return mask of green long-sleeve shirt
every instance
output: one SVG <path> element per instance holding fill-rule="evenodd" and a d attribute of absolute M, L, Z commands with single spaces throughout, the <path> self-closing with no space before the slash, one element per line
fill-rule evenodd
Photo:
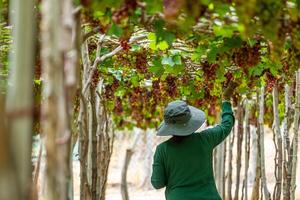
<path fill-rule="evenodd" d="M 222 102 L 222 120 L 221 124 L 198 133 L 192 134 L 179 143 L 171 139 L 168 140 L 158 145 L 154 155 L 153 170 L 151 180 L 151 182 L 154 188 L 158 189 L 166 187 L 165 195 L 167 200 L 220 200 L 221 198 L 216 188 L 213 173 L 213 149 L 229 135 L 234 124 L 234 117 L 230 102 Z"/>

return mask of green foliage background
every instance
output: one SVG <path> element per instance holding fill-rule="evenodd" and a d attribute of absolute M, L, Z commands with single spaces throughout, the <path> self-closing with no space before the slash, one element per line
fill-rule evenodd
<path fill-rule="evenodd" d="M 75 5 L 82 6 L 81 22 L 85 32 L 98 32 L 87 40 L 91 60 L 95 59 L 97 42 L 101 34 L 105 34 L 108 39 L 101 49 L 100 56 L 107 54 L 121 44 L 123 48 L 121 52 L 100 62 L 94 75 L 92 87 L 98 90 L 102 89 L 102 98 L 112 113 L 118 128 L 138 126 L 143 128 L 150 127 L 157 127 L 163 118 L 163 109 L 168 102 L 177 99 L 184 99 L 189 103 L 204 110 L 208 116 L 208 122 L 212 124 L 219 113 L 219 105 L 223 88 L 233 79 L 241 83 L 233 97 L 234 106 L 242 102 L 246 97 L 255 100 L 257 89 L 262 86 L 267 87 L 266 102 L 266 123 L 272 124 L 272 103 L 271 94 L 272 88 L 276 85 L 280 92 L 280 112 L 283 117 L 283 92 L 284 84 L 294 85 L 294 73 L 300 66 L 300 0 L 281 1 L 275 0 L 250 0 L 246 1 L 238 0 L 199 0 L 195 1 L 181 0 L 175 0 L 175 6 L 168 0 L 146 0 L 142 1 L 116 0 L 74 0 Z M 10 32 L 5 15 L 7 8 L 7 1 L 2 1 L 0 5 L 2 21 L 0 38 L 1 44 L 1 74 L 6 73 L 7 55 L 10 39 Z M 145 39 L 129 44 L 129 38 L 145 34 Z M 103 79 L 103 88 L 96 88 L 97 83 Z M 36 83 L 41 84 L 40 76 L 36 76 Z M 256 111 L 252 110 L 254 122 Z M 41 67 L 37 60 L 36 68 Z"/>

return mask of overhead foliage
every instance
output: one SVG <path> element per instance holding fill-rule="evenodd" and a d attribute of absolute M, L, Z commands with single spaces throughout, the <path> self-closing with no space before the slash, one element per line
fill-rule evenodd
<path fill-rule="evenodd" d="M 199 107 L 207 111 L 209 123 L 213 123 L 218 103 L 224 86 L 232 79 L 238 80 L 241 84 L 233 98 L 235 104 L 239 103 L 243 96 L 250 96 L 258 87 L 266 85 L 268 93 L 276 83 L 281 90 L 285 83 L 293 83 L 293 76 L 300 63 L 300 18 L 299 1 L 294 0 L 286 1 L 269 0 L 263 1 L 239 1 L 203 0 L 193 1 L 181 0 L 109 1 L 95 1 L 83 0 L 77 3 L 85 6 L 82 18 L 88 30 L 100 32 L 89 40 L 91 58 L 96 55 L 96 48 L 99 35 L 106 35 L 107 40 L 103 44 L 100 55 L 106 54 L 121 44 L 123 50 L 99 63 L 97 72 L 93 75 L 96 84 L 100 76 L 104 81 L 103 96 L 109 107 L 115 113 L 114 118 L 119 127 L 137 126 L 142 127 L 157 127 L 162 118 L 163 108 L 169 101 L 176 99 L 185 99 L 191 104 Z M 128 43 L 130 37 L 145 34 L 147 38 L 132 44 Z"/>
<path fill-rule="evenodd" d="M 235 0 L 199 0 L 195 1 L 181 0 L 146 0 L 142 1 L 128 0 L 75 0 L 76 5 L 83 7 L 81 21 L 86 32 L 83 36 L 83 40 L 88 39 L 89 52 L 91 61 L 95 59 L 98 41 L 104 34 L 100 56 L 107 55 L 121 44 L 122 50 L 98 63 L 97 69 L 92 75 L 93 86 L 95 90 L 99 80 L 103 79 L 103 86 L 102 95 L 110 110 L 115 114 L 114 118 L 119 128 L 137 126 L 144 128 L 149 127 L 157 127 L 162 118 L 164 106 L 170 101 L 176 99 L 184 99 L 191 104 L 201 108 L 206 111 L 209 123 L 213 123 L 216 115 L 223 87 L 232 79 L 238 80 L 240 84 L 238 91 L 233 97 L 235 104 L 241 102 L 244 97 L 250 96 L 256 91 L 257 87 L 266 86 L 269 93 L 276 83 L 281 90 L 285 83 L 293 84 L 295 71 L 300 65 L 300 2 L 296 0 L 283 1 L 271 0 L 258 1 L 252 0 L 247 1 Z M 8 38 L 2 32 L 10 30 L 6 24 L 1 25 L 1 65 L 6 63 L 9 42 L 2 42 Z M 7 19 L 7 1 L 1 1 L 1 19 Z M 129 39 L 136 36 L 146 36 L 131 44 Z M 271 123 L 272 117 L 267 121 Z M 34 82 L 40 83 L 41 79 Z"/>

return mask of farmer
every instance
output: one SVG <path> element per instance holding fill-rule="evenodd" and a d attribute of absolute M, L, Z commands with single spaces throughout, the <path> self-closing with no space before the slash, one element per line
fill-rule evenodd
<path fill-rule="evenodd" d="M 231 82 L 223 94 L 222 111 L 222 120 L 221 124 L 203 131 L 199 133 L 195 133 L 206 121 L 204 112 L 194 107 L 188 105 L 183 101 L 177 100 L 168 104 L 164 113 L 164 120 L 158 129 L 157 136 L 172 136 L 170 139 L 158 145 L 154 154 L 153 169 L 151 178 L 151 182 L 154 188 L 158 189 L 166 187 L 165 196 L 167 200 L 220 200 L 221 198 L 216 188 L 213 173 L 213 149 L 225 139 L 229 134 L 234 124 L 234 117 L 230 102 L 230 98 L 236 85 L 235 83 Z"/>

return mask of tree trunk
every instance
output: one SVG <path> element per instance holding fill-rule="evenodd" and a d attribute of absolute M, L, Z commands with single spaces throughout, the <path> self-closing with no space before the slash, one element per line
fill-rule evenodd
<path fill-rule="evenodd" d="M 250 156 L 249 157 L 249 161 L 248 178 L 248 184 L 253 185 L 256 174 L 257 158 L 258 153 L 257 144 L 257 128 L 254 126 L 250 125 L 250 135 L 252 136 L 248 136 L 251 138 L 251 143 L 249 139 L 250 144 L 249 155 L 252 155 Z"/>
<path fill-rule="evenodd" d="M 73 9 L 71 0 L 59 1 L 61 0 L 45 0 L 42 4 L 42 28 L 41 32 L 42 38 L 42 49 L 41 53 L 42 57 L 44 87 L 43 89 L 44 101 L 42 105 L 42 123 L 46 139 L 47 165 L 46 172 L 47 176 L 46 195 L 45 199 L 62 200 L 69 200 L 73 199 L 72 188 L 72 183 L 71 160 L 70 156 L 71 152 L 71 119 L 73 94 L 72 89 L 76 87 L 76 73 L 71 73 L 76 71 L 76 56 L 74 56 L 75 47 L 72 35 L 72 31 L 74 26 Z"/>
<path fill-rule="evenodd" d="M 134 150 L 141 135 L 140 130 L 136 129 L 134 130 L 135 134 L 134 139 L 132 145 L 126 151 L 124 163 L 122 170 L 121 187 L 121 191 L 122 199 L 125 200 L 129 200 L 128 186 L 127 181 L 127 174 L 129 163 L 130 165 L 131 158 L 134 152 Z"/>
<path fill-rule="evenodd" d="M 228 148 L 229 148 L 228 163 L 228 173 L 227 177 L 228 175 L 227 192 L 227 198 L 228 200 L 232 200 L 232 173 L 233 169 L 232 165 L 233 151 L 233 147 L 235 139 L 235 127 L 233 127 L 232 133 L 230 135 L 230 144 Z"/>
<path fill-rule="evenodd" d="M 283 137 L 284 135 L 283 144 L 283 198 L 284 200 L 288 200 L 290 197 L 290 187 L 291 181 L 290 183 L 291 172 L 289 168 L 290 143 L 289 130 L 289 124 L 291 124 L 291 102 L 290 97 L 292 94 L 292 90 L 291 90 L 289 85 L 285 84 L 285 111 L 283 125 Z"/>
<path fill-rule="evenodd" d="M 244 131 L 245 137 L 245 160 L 244 177 L 245 175 L 244 182 L 244 191 L 245 200 L 248 200 L 248 174 L 249 162 L 250 144 L 250 132 L 249 115 L 249 111 L 251 107 L 249 100 L 246 100 L 245 103 L 245 118 L 244 116 L 245 122 L 245 127 Z"/>
<path fill-rule="evenodd" d="M 270 200 L 270 194 L 268 190 L 266 177 L 265 164 L 264 145 L 264 102 L 265 89 L 266 88 L 262 87 L 260 89 L 259 109 L 259 118 L 258 116 L 259 124 L 260 143 L 261 162 L 261 181 L 265 198 L 266 200 Z"/>
<path fill-rule="evenodd" d="M 88 175 L 87 171 L 88 167 L 88 143 L 89 145 L 88 118 L 87 97 L 85 96 L 80 92 L 80 109 L 78 117 L 79 142 L 80 166 L 80 200 L 90 200 L 91 198 L 91 191 L 90 186 L 88 182 Z M 82 48 L 82 63 L 83 63 L 81 71 L 81 79 L 80 91 L 82 91 L 82 85 L 84 85 L 87 78 L 88 70 L 89 65 L 90 67 L 90 62 L 88 54 L 88 48 L 87 41 L 83 43 Z"/>
<path fill-rule="evenodd" d="M 91 174 L 92 178 L 91 176 L 92 183 L 91 181 L 91 190 L 92 200 L 96 200 L 97 195 L 97 176 L 98 172 L 97 167 L 97 120 L 96 101 L 96 96 L 94 88 L 90 87 L 90 114 L 89 119 L 91 124 L 90 129 L 90 137 L 91 153 L 90 151 L 91 157 L 91 169 L 92 169 Z"/>
<path fill-rule="evenodd" d="M 103 103 L 100 98 L 98 106 L 98 124 L 97 133 L 98 143 L 97 148 L 98 156 L 97 165 L 98 169 L 97 188 L 97 199 L 100 200 L 104 200 L 105 198 L 105 194 L 107 182 L 108 170 L 111 158 L 112 152 L 113 154 L 114 134 L 113 127 L 108 113 L 104 101 Z"/>
<path fill-rule="evenodd" d="M 282 176 L 282 166 L 283 161 L 282 150 L 282 139 L 280 127 L 280 122 L 278 108 L 278 91 L 277 86 L 276 84 L 273 88 L 273 112 L 274 120 L 273 124 L 274 136 L 274 142 L 276 151 L 275 158 L 275 174 L 276 182 L 273 194 L 273 199 L 280 199 L 281 197 Z"/>
<path fill-rule="evenodd" d="M 89 139 L 88 134 L 87 110 L 87 108 L 85 99 L 82 95 L 80 98 L 80 113 L 78 118 L 79 136 L 79 145 L 80 175 L 80 200 L 87 200 L 91 199 L 91 195 L 90 186 L 88 182 L 87 174 L 88 150 Z"/>
<path fill-rule="evenodd" d="M 256 145 L 257 149 L 256 160 L 256 165 L 255 174 L 254 183 L 251 195 L 251 200 L 258 200 L 259 198 L 260 188 L 261 170 L 261 147 L 260 142 L 261 144 L 260 137 L 261 137 L 260 132 L 260 127 L 258 124 L 256 131 L 257 138 L 256 141 L 257 143 L 252 145 Z M 258 111 L 260 107 L 259 106 L 258 101 L 256 104 L 256 110 Z M 259 99 L 259 96 L 257 92 L 257 99 Z"/>
<path fill-rule="evenodd" d="M 236 170 L 236 184 L 234 200 L 238 200 L 239 198 L 240 179 L 241 163 L 242 146 L 243 136 L 243 108 L 241 104 L 239 104 L 237 110 L 237 118 L 238 122 L 237 135 L 237 153 Z"/>
<path fill-rule="evenodd" d="M 10 135 L 7 129 L 7 117 L 4 112 L 0 112 L 0 125 L 0 180 L 0 199 L 3 200 L 22 199 L 17 186 L 17 182 L 18 178 L 16 172 L 17 170 L 15 164 L 11 161 L 15 160 L 13 152 L 13 146 L 10 145 Z M 5 110 L 5 102 L 3 94 L 1 90 L 0 91 L 0 110 Z"/>
<path fill-rule="evenodd" d="M 7 187 L 12 187 L 17 188 L 18 192 L 5 197 L 11 200 L 13 196 L 18 195 L 20 199 L 30 199 L 32 181 L 31 176 L 32 169 L 31 166 L 31 151 L 33 127 L 32 121 L 33 105 L 33 75 L 34 51 L 34 27 L 35 23 L 34 10 L 34 0 L 10 0 L 10 19 L 13 27 L 12 48 L 10 52 L 10 59 L 9 63 L 10 75 L 7 93 L 6 110 L 8 117 L 8 126 L 7 133 L 9 136 L 8 145 L 4 149 L 11 148 L 9 151 L 14 166 L 12 166 L 15 171 L 16 185 L 12 186 L 8 184 L 14 182 L 12 177 L 12 181 L 8 181 Z M 5 179 L 6 174 L 2 176 L 4 181 Z M 2 112 L 5 109 L 1 109 Z M 1 118 L 2 121 L 5 118 Z"/>
<path fill-rule="evenodd" d="M 290 195 L 290 199 L 293 200 L 295 199 L 296 182 L 297 168 L 297 163 L 298 143 L 299 127 L 300 107 L 300 71 L 299 69 L 296 73 L 296 88 L 295 105 L 294 124 L 294 133 L 292 141 L 291 151 L 290 155 L 292 156 L 290 160 L 291 162 L 291 182 Z"/>

